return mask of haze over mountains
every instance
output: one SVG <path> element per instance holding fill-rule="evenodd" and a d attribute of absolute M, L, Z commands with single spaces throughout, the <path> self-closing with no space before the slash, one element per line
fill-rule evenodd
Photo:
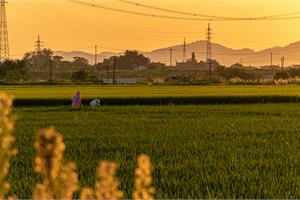
<path fill-rule="evenodd" d="M 294 64 L 300 64 L 300 41 L 288 45 L 283 47 L 274 47 L 266 49 L 259 51 L 255 51 L 247 48 L 241 49 L 232 49 L 216 43 L 212 43 L 212 57 L 222 64 L 228 66 L 233 64 L 242 62 L 246 66 L 255 66 L 270 65 L 270 56 L 272 51 L 273 57 L 273 65 L 280 65 L 281 57 L 285 57 L 285 67 Z M 173 65 L 177 61 L 182 63 L 183 57 L 183 44 L 174 46 L 158 49 L 148 52 L 142 52 L 145 56 L 149 57 L 152 61 L 166 63 L 168 66 L 170 62 L 170 48 L 174 49 L 173 50 Z M 189 58 L 192 52 L 196 52 L 196 57 L 198 61 L 206 59 L 206 48 L 207 44 L 206 41 L 197 41 L 186 45 L 187 53 L 187 57 Z M 85 52 L 77 51 L 67 52 L 59 51 L 54 53 L 63 57 L 67 60 L 72 60 L 76 56 L 84 57 L 92 63 L 94 62 L 94 55 Z M 103 59 L 111 56 L 124 54 L 124 53 L 102 52 L 98 54 L 98 60 L 102 62 Z"/>

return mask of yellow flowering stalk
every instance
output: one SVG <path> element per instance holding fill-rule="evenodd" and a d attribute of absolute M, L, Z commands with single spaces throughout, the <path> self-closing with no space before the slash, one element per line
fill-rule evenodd
<path fill-rule="evenodd" d="M 78 188 L 78 176 L 76 172 L 76 164 L 74 163 L 66 163 L 61 170 L 60 175 L 60 176 L 58 179 L 60 183 L 60 185 L 59 183 L 60 189 L 59 198 L 62 199 L 73 199 L 73 195 L 75 191 L 76 192 Z"/>
<path fill-rule="evenodd" d="M 119 199 L 123 197 L 123 192 L 118 189 L 119 185 L 119 181 L 115 179 L 115 174 L 117 167 L 116 163 L 105 161 L 103 161 L 103 163 L 102 161 L 97 169 L 97 174 L 95 185 L 95 189 L 93 190 L 89 188 L 84 188 L 81 193 L 80 198 L 82 200 L 94 200 L 92 199 L 104 200 L 108 199 L 111 200 L 115 200 Z"/>
<path fill-rule="evenodd" d="M 34 145 L 37 152 L 35 160 L 35 171 L 42 176 L 43 180 L 43 184 L 38 184 L 33 190 L 33 199 L 73 199 L 73 193 L 77 190 L 78 184 L 78 176 L 76 172 L 76 165 L 73 163 L 69 163 L 65 164 L 63 160 L 63 154 L 65 149 L 65 145 L 63 142 L 62 136 L 58 133 L 52 128 L 40 131 L 37 135 L 37 139 Z"/>
<path fill-rule="evenodd" d="M 83 200 L 93 200 L 95 199 L 94 195 L 94 191 L 92 189 L 88 188 L 83 188 L 81 192 L 80 199 Z"/>
<path fill-rule="evenodd" d="M 149 156 L 143 154 L 139 156 L 137 160 L 138 163 L 138 167 L 135 171 L 135 173 L 136 177 L 134 187 L 135 185 L 135 189 L 133 193 L 133 199 L 138 200 L 153 200 L 153 195 L 155 191 L 155 190 L 152 186 L 152 167 L 151 162 Z"/>
<path fill-rule="evenodd" d="M 10 184 L 6 181 L 6 177 L 9 171 L 11 158 L 17 153 L 17 150 L 12 147 L 12 143 L 16 140 L 12 133 L 14 128 L 14 120 L 12 114 L 11 115 L 13 101 L 11 97 L 1 92 L 0 95 L 0 199 L 4 199 L 6 194 L 10 188 Z"/>
<path fill-rule="evenodd" d="M 99 200 L 104 200 L 106 199 L 115 200 L 119 199 L 123 197 L 123 192 L 118 189 L 119 185 L 119 183 L 115 178 L 115 174 L 117 166 L 115 163 L 106 161 L 102 161 L 104 162 L 101 162 L 97 170 L 97 177 L 95 187 L 95 197 Z"/>
<path fill-rule="evenodd" d="M 48 187 L 45 183 L 43 184 L 38 184 L 34 187 L 33 194 L 33 199 L 45 199 L 43 200 L 49 199 L 53 199 L 53 195 L 54 194 L 50 193 L 49 185 Z"/>

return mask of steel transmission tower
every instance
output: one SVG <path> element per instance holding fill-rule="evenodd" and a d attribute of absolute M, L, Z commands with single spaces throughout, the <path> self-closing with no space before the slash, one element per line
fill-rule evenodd
<path fill-rule="evenodd" d="M 1 6 L 0 15 L 1 13 L 0 20 L 0 60 L 1 62 L 7 59 L 9 59 L 9 48 L 8 35 L 7 20 L 6 15 L 6 11 L 5 4 L 8 3 L 4 0 L 1 0 L 0 2 Z"/>
<path fill-rule="evenodd" d="M 207 62 L 211 61 L 212 55 L 211 41 L 212 39 L 212 31 L 211 33 L 212 29 L 210 27 L 210 23 L 208 24 L 207 35 L 206 33 L 207 39 L 206 37 L 207 41 L 207 60 L 206 60 Z"/>
<path fill-rule="evenodd" d="M 40 54 L 42 50 L 43 46 L 43 43 L 40 39 L 40 35 L 38 35 L 38 39 L 35 43 L 35 47 L 37 49 L 35 49 L 37 54 Z"/>
<path fill-rule="evenodd" d="M 207 39 L 207 58 L 206 58 L 207 60 L 206 61 L 209 66 L 210 81 L 211 79 L 212 81 L 212 47 L 211 43 L 212 37 L 212 30 L 210 26 L 210 22 L 208 25 L 207 34 L 206 33 Z"/>
<path fill-rule="evenodd" d="M 40 39 L 40 35 L 38 35 L 38 39 L 35 43 L 36 53 L 36 59 L 38 71 L 40 71 L 40 57 L 43 46 L 43 43 Z"/>

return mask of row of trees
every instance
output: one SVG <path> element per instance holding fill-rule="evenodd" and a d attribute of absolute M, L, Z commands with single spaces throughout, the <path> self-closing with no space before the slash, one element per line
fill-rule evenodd
<path fill-rule="evenodd" d="M 22 60 L 8 60 L 0 63 L 0 80 L 12 80 L 17 81 L 24 80 L 28 80 L 31 72 L 48 71 L 50 65 L 55 68 L 65 68 L 61 73 L 65 73 L 67 69 L 72 68 L 71 72 L 74 73 L 67 78 L 75 82 L 91 81 L 95 82 L 99 81 L 95 74 L 88 73 L 94 66 L 90 65 L 88 59 L 81 57 L 74 57 L 72 61 L 63 60 L 63 57 L 55 55 L 50 49 L 44 49 L 40 52 L 32 51 L 25 54 Z M 165 66 L 159 63 L 152 63 L 150 59 L 146 57 L 142 54 L 136 51 L 131 51 L 127 50 L 123 55 L 117 56 L 112 56 L 106 59 L 104 59 L 102 63 L 98 63 L 96 67 L 98 69 L 106 69 L 108 65 L 111 71 L 113 66 L 117 69 L 133 70 L 141 66 L 147 69 L 151 69 L 164 68 Z M 220 65 L 216 60 L 212 60 L 211 63 L 214 69 L 214 76 L 217 76 L 227 81 L 237 78 L 246 81 L 257 81 L 262 79 L 266 71 L 262 69 L 247 67 L 245 67 L 238 63 L 228 67 Z M 300 77 L 300 69 L 292 68 L 286 68 L 288 69 L 281 70 L 267 71 L 268 75 L 274 76 L 274 80 L 294 78 Z M 195 53 L 189 61 L 190 63 L 197 62 L 195 58 Z M 203 66 L 206 66 L 206 63 L 202 62 Z"/>
<path fill-rule="evenodd" d="M 300 69 L 296 68 L 290 68 L 276 72 L 276 74 L 274 76 L 274 80 L 281 80 L 279 79 L 285 80 L 292 79 L 292 81 L 293 81 L 298 78 L 300 78 Z"/>
<path fill-rule="evenodd" d="M 78 82 L 89 81 L 96 82 L 100 80 L 94 75 L 89 73 L 90 69 L 94 68 L 94 66 L 90 65 L 88 59 L 81 57 L 74 57 L 72 61 L 63 60 L 63 57 L 55 55 L 52 50 L 48 49 L 44 49 L 40 52 L 33 51 L 25 53 L 24 57 L 19 60 L 7 60 L 0 63 L 0 79 L 4 81 L 24 81 L 29 80 L 30 76 L 33 72 L 41 73 L 46 71 L 51 73 L 52 69 L 55 68 L 73 69 L 68 73 L 73 72 L 70 78 L 73 82 Z M 96 67 L 104 69 L 107 65 L 112 66 L 119 68 L 131 70 L 139 66 L 150 67 L 151 63 L 150 59 L 141 54 L 136 51 L 126 51 L 124 55 L 118 56 L 113 56 L 109 58 L 104 60 L 103 63 L 98 63 Z M 51 80 L 51 74 L 50 76 L 49 80 Z M 76 70 L 74 73 L 74 68 Z M 64 70 L 65 72 L 69 70 Z"/>
<path fill-rule="evenodd" d="M 63 60 L 63 57 L 56 55 L 55 56 L 53 51 L 49 49 L 45 49 L 40 52 L 38 52 L 34 51 L 25 53 L 23 59 L 26 63 L 26 66 L 30 69 L 32 69 L 36 68 L 40 70 L 47 68 L 48 69 L 51 61 L 53 65 L 55 66 L 53 67 L 77 67 L 83 69 L 90 67 L 89 63 L 87 59 L 82 57 L 74 57 L 72 61 Z"/>
<path fill-rule="evenodd" d="M 258 68 L 244 67 L 240 64 L 234 64 L 233 66 L 227 67 L 219 65 L 216 66 L 215 71 L 216 73 L 226 81 L 229 81 L 236 78 L 240 79 L 244 81 L 258 81 L 263 79 L 264 77 L 264 70 L 262 70 Z M 298 78 L 300 78 L 300 70 L 299 68 L 295 68 L 289 67 L 290 68 L 280 69 L 280 68 L 271 72 L 271 76 L 273 76 L 273 81 L 276 81 L 281 79 L 283 80 L 292 79 L 292 81 Z"/>
<path fill-rule="evenodd" d="M 82 70 L 91 68 L 92 66 L 86 58 L 82 57 L 73 57 L 73 61 L 69 61 L 63 60 L 63 57 L 55 55 L 50 49 L 44 49 L 43 51 L 39 52 L 34 51 L 26 53 L 23 59 L 26 63 L 29 68 L 36 68 L 41 69 L 49 67 L 49 62 L 52 61 L 54 66 L 59 67 L 76 67 Z M 97 68 L 103 68 L 107 66 L 107 63 L 110 67 L 115 63 L 116 68 L 121 68 L 131 70 L 139 66 L 143 66 L 148 67 L 151 63 L 150 59 L 146 57 L 142 54 L 136 51 L 132 51 L 128 50 L 123 55 L 117 56 L 113 56 L 107 59 L 102 62 L 97 64 Z"/>
<path fill-rule="evenodd" d="M 258 69 L 246 69 L 237 64 L 234 65 L 230 67 L 221 66 L 221 65 L 216 66 L 215 70 L 218 74 L 220 76 L 226 81 L 233 80 L 231 79 L 237 78 L 247 81 L 252 81 L 257 80 L 261 78 L 261 74 L 260 74 Z"/>

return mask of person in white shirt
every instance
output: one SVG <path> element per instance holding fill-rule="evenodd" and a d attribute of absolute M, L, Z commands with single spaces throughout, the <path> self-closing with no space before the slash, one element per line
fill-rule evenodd
<path fill-rule="evenodd" d="M 94 108 L 99 107 L 100 107 L 100 100 L 98 99 L 94 99 L 94 100 L 90 102 L 90 106 Z"/>

